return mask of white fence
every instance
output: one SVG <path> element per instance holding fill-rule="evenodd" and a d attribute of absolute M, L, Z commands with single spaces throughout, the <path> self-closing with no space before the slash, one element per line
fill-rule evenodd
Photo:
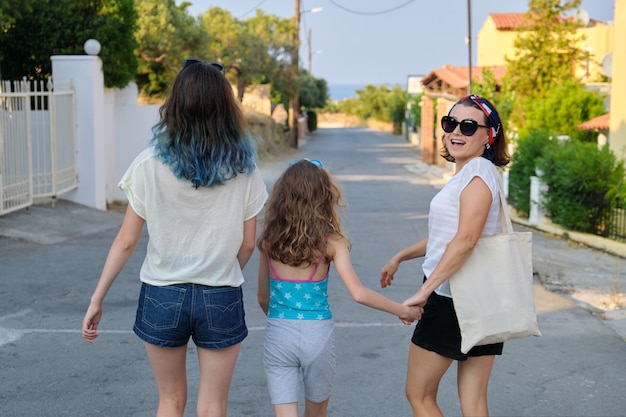
<path fill-rule="evenodd" d="M 77 172 L 77 147 L 75 98 L 73 90 L 63 91 L 54 91 L 52 83 L 23 81 L 1 81 L 0 89 L 0 215 L 32 205 L 34 197 L 54 197 L 76 188 L 78 183 Z"/>

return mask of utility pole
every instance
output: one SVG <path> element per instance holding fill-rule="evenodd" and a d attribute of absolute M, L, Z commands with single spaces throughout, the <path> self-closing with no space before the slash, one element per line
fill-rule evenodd
<path fill-rule="evenodd" d="M 467 0 L 468 7 L 468 47 L 469 55 L 468 78 L 469 76 L 468 85 L 468 95 L 471 94 L 472 88 L 472 36 L 471 13 L 471 0 Z"/>
<path fill-rule="evenodd" d="M 298 129 L 299 107 L 299 88 L 297 80 L 299 73 L 299 49 L 300 43 L 299 36 L 301 12 L 300 7 L 300 0 L 295 0 L 295 9 L 294 13 L 295 25 L 293 36 L 292 67 L 293 95 L 291 105 L 291 112 L 292 126 L 290 146 L 297 149 L 298 147 Z"/>
<path fill-rule="evenodd" d="M 310 26 L 308 29 L 307 39 L 308 53 L 308 73 L 311 74 L 312 70 L 312 53 L 311 49 L 312 45 L 311 46 L 312 41 L 311 37 L 312 35 L 312 31 Z"/>

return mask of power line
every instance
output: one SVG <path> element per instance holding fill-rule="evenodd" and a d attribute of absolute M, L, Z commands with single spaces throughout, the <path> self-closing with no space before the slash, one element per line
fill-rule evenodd
<path fill-rule="evenodd" d="M 266 0 L 261 0 L 258 4 L 249 10 L 238 17 L 238 19 L 240 19 L 244 17 L 254 11 L 258 9 Z"/>
<path fill-rule="evenodd" d="M 388 9 L 375 12 L 364 12 L 356 10 L 350 9 L 337 3 L 337 1 L 333 0 L 327 0 L 331 3 L 337 7 L 343 10 L 353 14 L 364 15 L 380 15 L 392 12 L 402 8 L 415 1 L 416 0 L 409 0 L 402 4 Z"/>

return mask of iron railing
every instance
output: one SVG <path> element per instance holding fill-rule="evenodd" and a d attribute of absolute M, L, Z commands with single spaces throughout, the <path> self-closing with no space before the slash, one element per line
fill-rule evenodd
<path fill-rule="evenodd" d="M 29 81 L 25 79 L 21 81 L 0 81 L 0 215 L 32 205 L 34 197 L 54 197 L 76 188 L 78 184 L 77 171 L 77 140 L 76 133 L 75 100 L 73 91 L 54 91 L 52 81 Z"/>

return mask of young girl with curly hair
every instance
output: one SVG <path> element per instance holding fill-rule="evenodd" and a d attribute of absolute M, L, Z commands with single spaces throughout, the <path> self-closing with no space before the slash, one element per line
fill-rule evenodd
<path fill-rule="evenodd" d="M 274 186 L 266 207 L 263 230 L 257 242 L 260 253 L 258 301 L 268 318 L 264 346 L 264 364 L 271 400 L 277 417 L 298 417 L 299 376 L 302 371 L 306 404 L 305 417 L 323 417 L 327 415 L 327 408 L 335 374 L 334 333 L 332 316 L 328 300 L 329 263 L 334 262 L 336 270 L 353 299 L 358 303 L 396 315 L 407 325 L 419 318 L 422 310 L 399 304 L 362 285 L 352 266 L 349 253 L 350 241 L 342 230 L 337 208 L 343 206 L 340 190 L 319 161 L 303 159 L 294 163 L 283 173 Z"/>

